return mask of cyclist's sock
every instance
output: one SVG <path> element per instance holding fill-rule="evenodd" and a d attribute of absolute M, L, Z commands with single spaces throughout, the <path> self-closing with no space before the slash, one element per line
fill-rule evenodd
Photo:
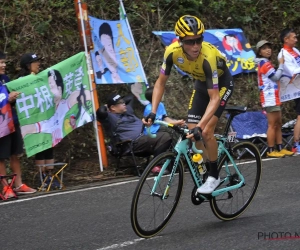
<path fill-rule="evenodd" d="M 268 147 L 268 152 L 270 153 L 274 151 L 274 147 Z"/>
<path fill-rule="evenodd" d="M 210 161 L 210 167 L 209 176 L 211 176 L 217 179 L 218 179 L 219 176 L 217 166 L 218 168 L 217 164 L 217 161 Z"/>
<path fill-rule="evenodd" d="M 279 152 L 280 151 L 282 150 L 282 144 L 277 144 L 277 148 Z"/>
<path fill-rule="evenodd" d="M 210 162 L 208 161 L 206 162 L 205 163 L 206 169 L 209 174 L 210 168 Z"/>

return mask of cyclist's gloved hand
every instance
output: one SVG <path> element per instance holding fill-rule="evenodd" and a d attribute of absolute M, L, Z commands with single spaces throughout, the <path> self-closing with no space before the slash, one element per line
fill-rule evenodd
<path fill-rule="evenodd" d="M 196 127 L 190 130 L 189 134 L 193 134 L 194 139 L 197 141 L 201 140 L 202 138 L 202 131 L 200 127 L 196 126 Z"/>
<path fill-rule="evenodd" d="M 149 120 L 150 118 L 153 124 L 154 120 L 155 122 L 156 114 L 151 112 L 146 118 L 145 116 L 145 121 L 148 122 L 149 122 Z"/>

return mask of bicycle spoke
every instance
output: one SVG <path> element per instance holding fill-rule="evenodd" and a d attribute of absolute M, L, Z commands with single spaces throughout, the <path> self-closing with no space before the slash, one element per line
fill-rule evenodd
<path fill-rule="evenodd" d="M 222 184 L 217 189 L 233 186 L 239 184 L 241 180 L 238 172 L 239 172 L 243 175 L 244 183 L 241 187 L 237 188 L 213 198 L 210 203 L 214 213 L 219 219 L 226 220 L 230 220 L 235 218 L 244 212 L 251 202 L 255 194 L 260 181 L 261 169 L 261 160 L 259 152 L 253 144 L 248 142 L 243 142 L 236 144 L 232 147 L 233 157 L 238 170 L 236 170 L 231 162 L 229 162 L 229 158 L 225 156 L 221 159 L 219 167 L 220 171 L 220 178 L 223 179 L 226 175 L 229 181 Z M 240 152 L 245 152 L 241 157 Z"/>
<path fill-rule="evenodd" d="M 151 161 L 141 177 L 133 198 L 131 213 L 131 220 L 134 231 L 141 237 L 152 237 L 163 229 L 173 214 L 178 203 L 181 194 L 183 182 L 183 167 L 181 161 L 179 161 L 177 167 L 178 173 L 174 174 L 172 181 L 168 190 L 168 195 L 164 198 L 165 191 L 170 179 L 170 175 L 166 175 L 159 177 L 150 177 L 152 168 L 168 163 L 172 168 L 176 155 L 176 153 L 168 152 L 159 156 L 152 161 Z M 154 185 L 156 185 L 154 190 Z"/>

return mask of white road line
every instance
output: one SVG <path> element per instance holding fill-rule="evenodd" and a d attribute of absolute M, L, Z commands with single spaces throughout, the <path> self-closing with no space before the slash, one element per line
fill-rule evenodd
<path fill-rule="evenodd" d="M 127 241 L 122 243 L 117 244 L 113 244 L 113 245 L 97 249 L 95 250 L 105 250 L 118 249 L 126 246 L 133 245 L 143 240 L 146 240 L 143 238 L 138 238 L 140 239 L 135 239 L 131 241 Z M 266 159 L 262 159 L 262 161 L 276 160 L 278 159 L 272 158 L 268 158 Z M 126 182 L 122 183 L 120 184 L 126 184 Z M 248 162 L 246 163 L 251 163 L 252 161 Z M 157 236 L 160 237 L 162 236 Z M 255 162 L 254 160 L 253 162 Z M 109 186 L 108 184 L 107 186 Z M 156 236 L 155 238 L 157 238 Z M 151 239 L 153 239 L 152 237 Z"/>
<path fill-rule="evenodd" d="M 89 190 L 98 189 L 115 186 L 131 183 L 140 181 L 137 178 L 136 180 L 126 181 L 116 183 L 108 184 L 101 186 L 92 187 L 75 190 L 66 191 L 62 192 L 47 194 L 39 196 L 28 198 L 18 200 L 14 200 L 10 201 L 0 202 L 0 206 L 8 205 L 13 203 L 17 203 L 34 200 L 39 199 L 47 198 L 48 197 L 55 196 L 64 195 L 72 193 L 83 192 Z M 277 160 L 279 160 L 276 158 L 269 158 L 265 159 L 262 159 L 262 161 Z"/>
<path fill-rule="evenodd" d="M 7 205 L 14 203 L 18 203 L 33 200 L 40 199 L 49 197 L 54 196 L 64 195 L 72 193 L 83 192 L 88 190 L 99 189 L 107 187 L 109 187 L 121 185 L 136 182 L 140 180 L 138 179 L 136 180 L 127 181 L 116 183 L 108 184 L 101 186 L 92 187 L 75 190 L 73 190 L 61 192 L 56 193 L 48 194 L 43 195 L 29 198 L 24 199 L 16 200 L 2 202 L 1 201 L 0 206 Z"/>
<path fill-rule="evenodd" d="M 140 239 L 135 239 L 131 241 L 127 241 L 122 243 L 117 244 L 113 244 L 113 245 L 97 249 L 95 250 L 108 250 L 120 248 L 131 245 L 135 244 L 140 241 L 145 240 L 144 238 L 138 238 Z"/>
<path fill-rule="evenodd" d="M 131 245 L 135 244 L 143 240 L 145 240 L 145 238 L 137 238 L 139 239 L 135 239 L 131 241 L 127 241 L 122 243 L 117 244 L 113 244 L 113 245 L 97 249 L 95 250 L 107 250 L 120 248 Z M 161 236 L 157 236 L 153 237 L 146 240 L 151 240 L 163 237 Z"/>

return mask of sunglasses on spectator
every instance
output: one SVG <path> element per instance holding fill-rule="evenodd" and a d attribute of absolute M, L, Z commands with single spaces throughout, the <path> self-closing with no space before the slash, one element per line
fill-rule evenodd
<path fill-rule="evenodd" d="M 195 39 L 191 39 L 183 40 L 181 42 L 186 45 L 193 46 L 195 44 L 197 44 L 198 45 L 202 43 L 203 39 L 202 35 L 201 37 Z"/>

